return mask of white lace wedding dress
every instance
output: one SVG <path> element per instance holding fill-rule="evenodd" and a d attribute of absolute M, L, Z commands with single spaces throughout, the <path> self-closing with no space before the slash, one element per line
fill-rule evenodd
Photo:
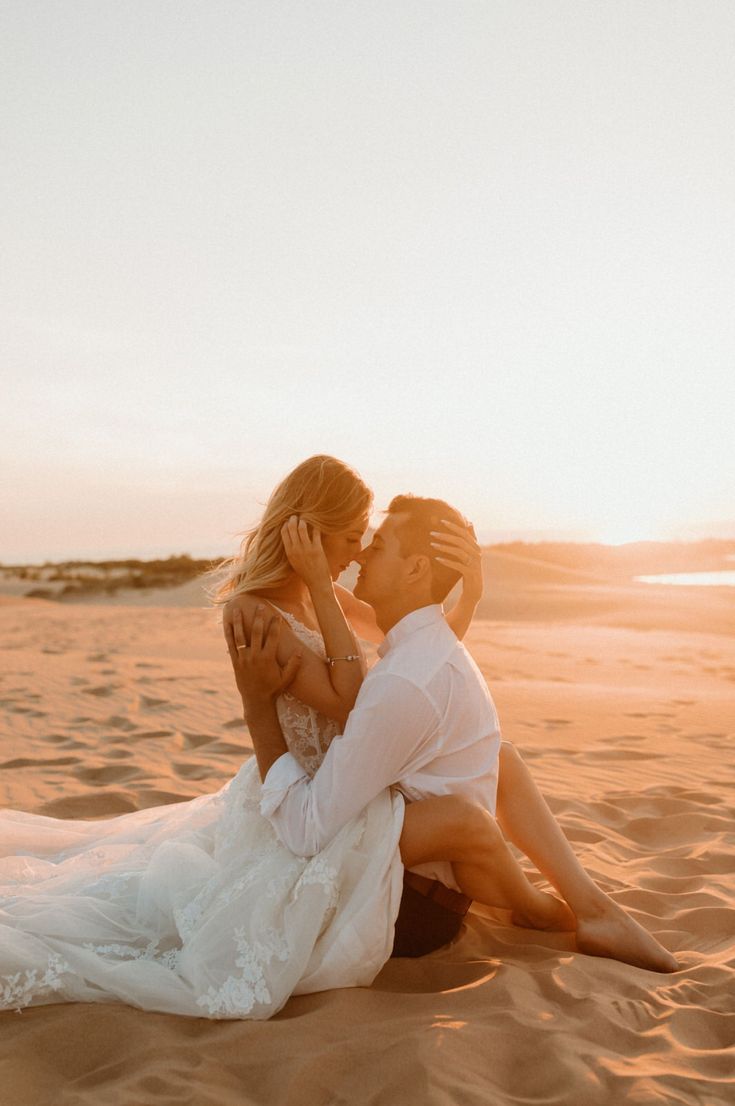
<path fill-rule="evenodd" d="M 200 1017 L 265 1019 L 277 1012 L 290 996 L 331 988 L 369 985 L 391 953 L 394 925 L 401 897 L 403 871 L 398 850 L 404 808 L 403 799 L 391 790 L 381 794 L 312 859 L 298 858 L 280 844 L 269 822 L 259 812 L 260 780 L 254 756 L 217 792 L 187 801 L 91 821 L 57 819 L 10 809 L 0 810 L 0 1010 L 67 1001 L 122 1002 L 145 1009 Z M 338 731 L 336 724 L 287 694 L 278 700 L 278 713 L 289 748 L 312 775 Z M 295 632 L 310 648 L 324 656 L 322 637 L 286 615 Z"/>

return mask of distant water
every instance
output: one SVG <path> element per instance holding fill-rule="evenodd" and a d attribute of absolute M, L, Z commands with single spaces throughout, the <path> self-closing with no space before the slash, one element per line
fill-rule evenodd
<path fill-rule="evenodd" d="M 653 575 L 636 576 L 635 581 L 657 584 L 682 585 L 689 586 L 735 586 L 735 571 L 709 571 L 707 572 L 699 572 Z"/>

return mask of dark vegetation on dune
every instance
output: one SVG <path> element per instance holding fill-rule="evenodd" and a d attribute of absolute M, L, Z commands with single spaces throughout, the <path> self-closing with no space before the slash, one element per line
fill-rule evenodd
<path fill-rule="evenodd" d="M 541 590 L 595 589 L 625 586 L 646 587 L 635 582 L 636 576 L 732 569 L 735 558 L 735 540 L 712 540 L 695 542 L 639 542 L 617 546 L 554 542 L 510 542 L 483 547 L 483 565 L 487 587 L 480 613 L 482 617 L 503 617 L 509 604 L 518 610 L 518 593 L 523 593 L 528 618 L 537 613 L 536 595 Z M 162 559 L 73 560 L 32 565 L 0 565 L 0 578 L 22 581 L 25 597 L 65 601 L 114 595 L 119 592 L 175 588 L 203 575 L 219 561 L 193 558 L 186 553 Z M 354 583 L 355 567 L 342 580 L 350 588 Z"/>
<path fill-rule="evenodd" d="M 113 595 L 121 589 L 143 589 L 176 587 L 202 575 L 216 563 L 208 559 L 194 559 L 185 553 L 164 559 L 148 560 L 131 559 L 98 561 L 74 560 L 56 563 L 48 562 L 38 566 L 2 566 L 3 572 L 16 578 L 41 585 L 26 592 L 26 597 L 59 600 L 70 600 L 96 594 Z"/>

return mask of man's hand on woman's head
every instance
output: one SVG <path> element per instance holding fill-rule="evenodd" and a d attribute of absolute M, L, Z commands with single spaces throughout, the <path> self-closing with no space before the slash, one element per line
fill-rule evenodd
<path fill-rule="evenodd" d="M 283 666 L 278 662 L 277 652 L 282 620 L 278 615 L 270 617 L 266 626 L 264 617 L 265 607 L 259 604 L 253 619 L 249 642 L 242 613 L 238 611 L 230 623 L 225 624 L 225 635 L 238 689 L 241 695 L 246 714 L 264 703 L 271 702 L 288 688 L 295 678 L 301 664 L 302 654 L 295 652 Z"/>

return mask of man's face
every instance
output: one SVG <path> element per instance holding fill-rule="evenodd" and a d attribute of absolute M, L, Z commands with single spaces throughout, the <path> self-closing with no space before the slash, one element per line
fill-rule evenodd
<path fill-rule="evenodd" d="M 362 568 L 353 591 L 356 597 L 374 606 L 400 590 L 406 568 L 406 559 L 402 556 L 400 543 L 397 531 L 406 518 L 404 514 L 394 514 L 388 516 L 375 533 L 371 543 L 356 558 Z"/>

